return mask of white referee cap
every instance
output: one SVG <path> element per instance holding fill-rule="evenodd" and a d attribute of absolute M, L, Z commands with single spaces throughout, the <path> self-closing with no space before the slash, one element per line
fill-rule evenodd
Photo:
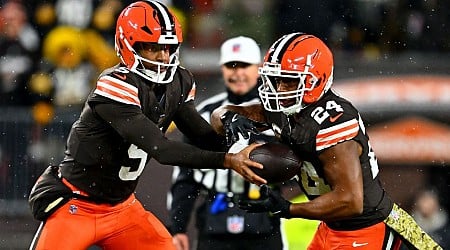
<path fill-rule="evenodd" d="M 227 40 L 222 44 L 220 51 L 220 58 L 219 62 L 221 65 L 225 64 L 229 62 L 242 62 L 252 64 L 261 64 L 261 52 L 259 47 L 255 41 L 251 38 L 242 36 L 238 36 Z"/>

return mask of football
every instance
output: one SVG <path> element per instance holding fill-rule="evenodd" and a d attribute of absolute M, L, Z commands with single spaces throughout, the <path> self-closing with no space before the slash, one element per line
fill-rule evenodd
<path fill-rule="evenodd" d="M 264 167 L 263 169 L 251 168 L 254 173 L 267 180 L 268 183 L 277 183 L 289 180 L 297 174 L 299 173 L 302 164 L 302 160 L 294 154 L 293 150 L 288 146 L 284 144 L 276 142 L 269 142 L 255 148 L 250 154 L 249 158 L 252 160 L 262 164 Z"/>

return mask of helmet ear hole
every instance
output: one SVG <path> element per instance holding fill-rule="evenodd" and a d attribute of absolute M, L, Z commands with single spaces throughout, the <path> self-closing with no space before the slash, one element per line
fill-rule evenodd
<path fill-rule="evenodd" d="M 324 78 L 321 77 L 316 79 L 312 78 L 311 77 L 311 81 L 310 79 L 312 86 L 313 84 L 314 88 L 316 88 L 320 86 L 321 86 L 322 82 L 322 79 Z"/>

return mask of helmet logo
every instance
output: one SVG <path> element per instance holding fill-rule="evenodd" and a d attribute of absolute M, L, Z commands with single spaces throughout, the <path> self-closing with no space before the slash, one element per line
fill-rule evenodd
<path fill-rule="evenodd" d="M 141 28 L 142 30 L 150 34 L 151 36 L 153 33 L 149 27 L 147 26 L 145 26 Z"/>

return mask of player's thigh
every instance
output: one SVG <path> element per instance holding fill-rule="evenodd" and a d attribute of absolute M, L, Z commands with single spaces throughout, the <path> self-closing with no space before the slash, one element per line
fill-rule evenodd
<path fill-rule="evenodd" d="M 38 232 L 39 236 L 36 245 L 36 249 L 71 249 L 75 250 L 80 249 L 87 249 L 93 242 L 95 233 L 94 232 L 95 219 L 88 214 L 83 213 L 77 210 L 70 201 L 62 206 L 49 217 L 44 224 L 40 232 Z"/>
<path fill-rule="evenodd" d="M 321 222 L 318 227 L 307 249 L 310 250 L 319 250 L 324 249 L 326 240 L 327 231 L 328 229 L 323 222 Z"/>
<path fill-rule="evenodd" d="M 155 250 L 171 250 L 175 248 L 172 242 L 172 237 L 161 221 L 151 213 L 145 210 L 139 201 L 138 201 L 129 208 L 123 211 L 119 217 L 119 222 L 122 226 L 120 231 L 104 240 L 99 244 L 106 250 L 150 249 Z"/>
<path fill-rule="evenodd" d="M 325 249 L 329 250 L 352 249 L 357 248 L 363 250 L 377 250 L 382 249 L 387 230 L 386 225 L 382 222 L 363 229 L 348 231 L 339 231 L 333 230 L 327 227 L 325 223 L 322 222 L 319 227 L 312 241 L 307 250 L 320 250 Z"/>

